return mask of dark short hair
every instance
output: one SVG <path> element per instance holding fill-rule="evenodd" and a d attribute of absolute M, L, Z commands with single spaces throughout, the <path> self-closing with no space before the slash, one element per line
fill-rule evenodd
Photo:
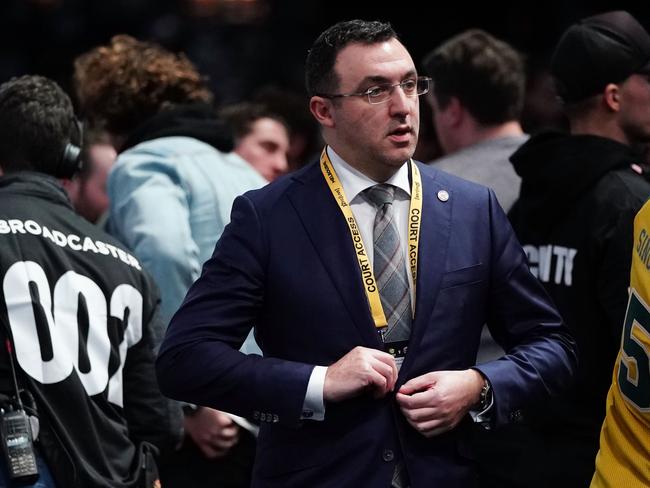
<path fill-rule="evenodd" d="M 275 112 L 265 105 L 260 103 L 244 102 L 227 106 L 220 110 L 219 114 L 226 122 L 232 131 L 235 138 L 240 140 L 251 132 L 253 124 L 258 120 L 265 118 L 272 119 L 282 124 L 288 132 L 290 130 L 287 123 L 282 116 Z"/>
<path fill-rule="evenodd" d="M 36 171 L 57 176 L 65 147 L 68 142 L 77 145 L 81 145 L 81 134 L 70 98 L 56 82 L 41 76 L 28 75 L 14 78 L 0 85 L 0 165 L 5 173 L 26 170 Z"/>
<path fill-rule="evenodd" d="M 518 119 L 523 107 L 525 88 L 525 73 L 523 58 L 513 47 L 481 30 L 473 29 L 452 37 L 427 55 L 423 62 L 424 71 L 433 79 L 433 93 L 441 108 L 445 108 L 452 97 L 456 97 L 480 124 L 491 125 Z"/>
<path fill-rule="evenodd" d="M 127 35 L 117 35 L 106 45 L 97 47 L 78 57 L 74 63 L 74 77 L 76 94 L 84 117 L 94 126 L 102 127 L 114 134 L 128 135 L 138 126 L 164 108 L 176 105 L 197 102 L 211 103 L 214 97 L 207 87 L 206 81 L 186 56 L 168 51 L 157 44 L 140 41 Z"/>
<path fill-rule="evenodd" d="M 350 43 L 373 44 L 399 38 L 390 24 L 377 21 L 351 20 L 337 23 L 320 34 L 309 51 L 306 61 L 306 85 L 307 91 L 310 96 L 318 94 L 332 94 L 338 87 L 339 80 L 334 70 L 337 54 Z"/>

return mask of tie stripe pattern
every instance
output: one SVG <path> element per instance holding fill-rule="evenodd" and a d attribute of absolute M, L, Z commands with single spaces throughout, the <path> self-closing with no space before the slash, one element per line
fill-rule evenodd
<path fill-rule="evenodd" d="M 364 198 L 377 209 L 374 225 L 373 236 L 373 245 L 374 251 L 373 268 L 383 309 L 388 323 L 388 328 L 384 335 L 384 342 L 404 341 L 409 339 L 412 319 L 411 300 L 408 277 L 404 255 L 401 248 L 399 235 L 394 216 L 393 202 L 395 195 L 396 187 L 386 184 L 380 184 L 369 188 L 363 192 Z"/>

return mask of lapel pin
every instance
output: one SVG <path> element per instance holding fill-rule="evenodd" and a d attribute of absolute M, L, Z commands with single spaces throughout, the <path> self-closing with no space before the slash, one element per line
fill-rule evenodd
<path fill-rule="evenodd" d="M 437 198 L 442 202 L 445 202 L 449 200 L 449 194 L 448 192 L 444 190 L 440 190 L 437 194 Z"/>

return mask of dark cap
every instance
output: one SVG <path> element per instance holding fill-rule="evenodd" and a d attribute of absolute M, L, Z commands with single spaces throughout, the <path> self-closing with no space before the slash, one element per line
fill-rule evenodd
<path fill-rule="evenodd" d="M 551 71 L 555 79 L 558 93 L 565 103 L 576 102 L 597 94 L 609 83 L 620 83 L 634 73 L 650 73 L 650 34 L 626 11 L 614 11 L 586 18 L 573 25 L 564 33 L 555 49 L 551 62 Z"/>

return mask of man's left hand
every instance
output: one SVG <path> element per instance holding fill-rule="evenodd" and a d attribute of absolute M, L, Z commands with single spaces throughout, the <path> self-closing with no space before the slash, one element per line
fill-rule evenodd
<path fill-rule="evenodd" d="M 410 380 L 402 386 L 396 396 L 397 401 L 409 424 L 426 437 L 432 437 L 452 429 L 457 425 L 473 406 L 479 402 L 481 390 L 484 384 L 483 376 L 477 370 L 470 369 L 462 371 L 438 371 L 428 373 Z"/>

